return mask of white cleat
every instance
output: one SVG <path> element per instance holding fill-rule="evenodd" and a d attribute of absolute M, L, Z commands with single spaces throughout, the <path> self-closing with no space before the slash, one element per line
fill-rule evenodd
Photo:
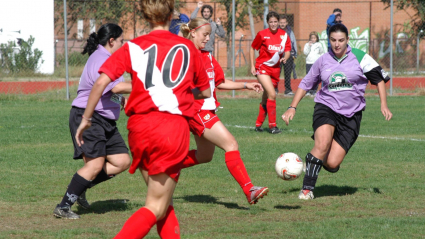
<path fill-rule="evenodd" d="M 299 199 L 306 200 L 314 199 L 313 191 L 307 190 L 301 190 L 298 196 Z"/>

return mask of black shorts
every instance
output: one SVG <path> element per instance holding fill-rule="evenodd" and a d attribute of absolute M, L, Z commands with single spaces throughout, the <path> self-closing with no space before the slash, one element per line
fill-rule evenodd
<path fill-rule="evenodd" d="M 349 150 L 355 142 L 358 137 L 360 129 L 360 125 L 362 117 L 362 111 L 357 112 L 350 118 L 344 116 L 335 112 L 327 106 L 317 102 L 314 108 L 313 121 L 313 128 L 314 132 L 322 125 L 327 124 L 335 126 L 335 130 L 334 132 L 333 139 L 348 153 Z M 314 133 L 312 138 L 314 139 Z"/>
<path fill-rule="evenodd" d="M 75 134 L 81 122 L 83 113 L 84 113 L 85 109 L 74 107 L 72 107 L 70 112 L 69 123 L 70 131 L 74 146 L 74 159 L 82 159 L 83 154 L 89 158 L 95 158 L 110 155 L 128 153 L 128 149 L 116 126 L 116 121 L 103 117 L 94 111 L 92 118 L 92 126 L 83 132 L 83 139 L 84 143 L 79 147 L 75 139 Z"/>

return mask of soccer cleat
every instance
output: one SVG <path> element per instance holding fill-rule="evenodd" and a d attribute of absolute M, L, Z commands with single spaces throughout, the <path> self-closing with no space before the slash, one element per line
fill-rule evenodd
<path fill-rule="evenodd" d="M 299 199 L 307 200 L 314 199 L 313 191 L 307 190 L 301 190 L 298 196 Z"/>
<path fill-rule="evenodd" d="M 269 129 L 271 130 L 269 132 L 272 134 L 278 134 L 282 132 L 278 127 L 274 127 Z"/>
<path fill-rule="evenodd" d="M 87 200 L 86 197 L 86 191 L 84 191 L 78 198 L 76 202 L 77 202 L 78 205 L 85 209 L 90 209 L 90 205 Z"/>
<path fill-rule="evenodd" d="M 295 94 L 291 91 L 287 92 L 283 95 L 288 96 L 292 96 Z"/>
<path fill-rule="evenodd" d="M 256 127 L 255 126 L 255 131 L 258 132 L 263 132 L 264 131 L 262 127 L 260 126 Z"/>
<path fill-rule="evenodd" d="M 60 208 L 59 203 L 55 209 L 54 208 L 53 215 L 58 218 L 71 219 L 79 219 L 80 217 L 79 215 L 75 213 L 71 210 L 70 206 L 65 206 L 61 207 Z"/>
<path fill-rule="evenodd" d="M 249 195 L 247 195 L 247 197 L 249 204 L 256 204 L 260 198 L 263 198 L 268 193 L 269 189 L 266 187 L 253 186 L 249 191 Z"/>

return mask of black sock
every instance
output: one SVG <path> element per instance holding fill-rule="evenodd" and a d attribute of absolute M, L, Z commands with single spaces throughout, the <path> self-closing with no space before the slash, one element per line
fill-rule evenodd
<path fill-rule="evenodd" d="M 62 202 L 58 205 L 61 206 L 67 206 L 65 205 L 71 206 L 75 203 L 77 199 L 89 186 L 91 182 L 85 179 L 76 173 L 75 173 L 62 200 Z"/>
<path fill-rule="evenodd" d="M 317 182 L 318 175 L 323 164 L 323 161 L 315 157 L 310 153 L 309 152 L 306 156 L 306 173 L 303 182 L 303 190 L 314 190 L 316 182 Z"/>
<path fill-rule="evenodd" d="M 112 174 L 111 175 L 107 175 L 105 171 L 102 169 L 93 181 L 91 181 L 90 188 L 95 186 L 96 185 L 100 183 L 108 180 L 113 178 L 114 177 L 116 176 Z"/>

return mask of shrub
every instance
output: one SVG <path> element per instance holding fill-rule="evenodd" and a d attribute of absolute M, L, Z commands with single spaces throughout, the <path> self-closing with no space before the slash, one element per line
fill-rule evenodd
<path fill-rule="evenodd" d="M 0 44 L 0 52 L 2 60 L 1 68 L 4 73 L 13 74 L 24 72 L 35 72 L 44 61 L 40 59 L 42 58 L 43 52 L 36 48 L 33 51 L 32 47 L 34 43 L 35 39 L 31 35 L 28 41 L 21 40 L 20 49 L 16 44 L 16 43 L 11 41 L 6 44 Z M 19 49 L 17 52 L 16 49 Z"/>

